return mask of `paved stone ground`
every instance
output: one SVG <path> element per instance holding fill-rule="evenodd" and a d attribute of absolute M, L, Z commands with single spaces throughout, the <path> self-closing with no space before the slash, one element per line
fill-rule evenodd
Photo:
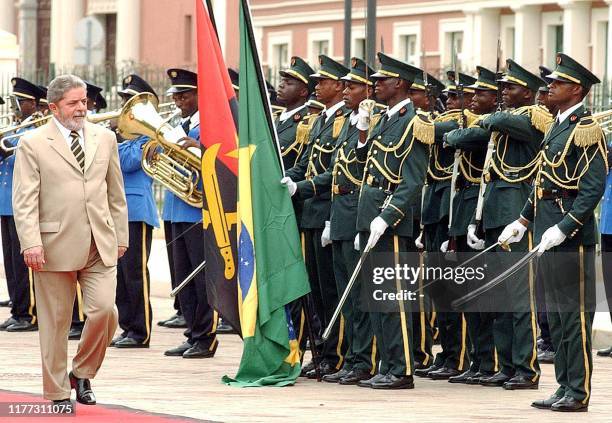
<path fill-rule="evenodd" d="M 443 381 L 416 379 L 416 390 L 382 391 L 317 382 L 300 378 L 295 386 L 284 388 L 232 388 L 221 384 L 220 379 L 225 374 L 234 375 L 240 359 L 241 343 L 236 335 L 221 335 L 216 357 L 212 359 L 197 360 L 163 357 L 163 351 L 183 341 L 181 331 L 154 326 L 151 349 L 139 350 L 121 350 L 110 348 L 103 366 L 93 384 L 99 403 L 116 404 L 149 411 L 217 421 L 376 421 L 463 422 L 489 421 L 588 422 L 612 422 L 612 403 L 608 394 L 612 388 L 612 359 L 595 357 L 592 398 L 589 414 L 569 415 L 533 409 L 529 405 L 532 400 L 547 397 L 555 388 L 553 365 L 544 365 L 540 390 L 511 392 L 498 388 L 453 385 Z M 41 394 L 41 374 L 37 332 L 16 334 L 0 332 L 0 388 Z M 154 247 L 152 301 L 155 322 L 172 314 L 172 302 L 168 297 L 167 269 L 163 270 L 163 244 L 157 241 Z M 5 281 L 0 279 L 0 299 L 7 298 Z M 74 355 L 77 341 L 69 341 L 69 355 Z M 0 319 L 8 318 L 8 308 L 0 308 Z M 608 319 L 604 313 L 597 319 Z"/>

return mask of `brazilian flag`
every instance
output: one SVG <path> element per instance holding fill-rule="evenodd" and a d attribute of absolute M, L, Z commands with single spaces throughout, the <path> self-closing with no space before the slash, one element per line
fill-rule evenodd
<path fill-rule="evenodd" d="M 286 188 L 279 183 L 282 176 L 278 144 L 272 124 L 269 101 L 253 35 L 249 6 L 247 0 L 242 0 L 240 6 L 240 73 L 238 180 L 238 300 L 244 348 L 239 370 L 234 378 L 224 377 L 223 382 L 238 386 L 283 386 L 293 384 L 300 373 L 299 349 L 288 310 L 288 304 L 308 293 L 310 289 L 301 250 L 297 226 L 292 204 Z"/>

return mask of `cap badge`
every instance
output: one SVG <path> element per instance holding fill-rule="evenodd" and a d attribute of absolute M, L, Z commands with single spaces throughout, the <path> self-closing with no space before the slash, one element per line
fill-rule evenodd
<path fill-rule="evenodd" d="M 179 74 L 175 71 L 171 71 L 170 74 L 170 75 L 172 78 L 176 78 L 178 75 Z"/>

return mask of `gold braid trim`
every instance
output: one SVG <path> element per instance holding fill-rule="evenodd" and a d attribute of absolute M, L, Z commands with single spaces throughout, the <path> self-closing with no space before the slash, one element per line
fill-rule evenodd
<path fill-rule="evenodd" d="M 297 153 L 298 159 L 303 149 L 304 145 L 308 142 L 309 136 L 315 121 L 316 121 L 317 115 L 306 115 L 298 124 L 296 130 L 296 136 L 294 142 L 283 151 L 282 154 L 283 157 L 293 151 Z"/>
<path fill-rule="evenodd" d="M 413 119 L 413 138 L 418 140 L 425 144 L 429 145 L 433 145 L 435 140 L 435 129 L 434 124 L 426 115 L 422 114 L 417 114 Z"/>
<path fill-rule="evenodd" d="M 343 114 L 342 116 L 337 116 L 334 120 L 332 134 L 333 139 L 338 137 L 343 126 L 346 118 Z"/>
<path fill-rule="evenodd" d="M 481 122 L 491 114 L 489 112 L 488 114 L 478 115 L 474 115 L 475 117 L 468 126 L 470 128 L 472 128 L 479 127 Z"/>
<path fill-rule="evenodd" d="M 436 117 L 435 122 L 439 122 L 458 121 L 460 118 L 460 111 L 457 109 L 453 109 L 448 111 L 447 111 Z"/>
<path fill-rule="evenodd" d="M 590 117 L 585 117 L 577 124 L 569 138 L 579 147 L 586 147 L 600 143 L 605 137 L 605 136 L 598 122 Z"/>
<path fill-rule="evenodd" d="M 471 127 L 474 123 L 480 119 L 482 119 L 480 115 L 474 113 L 467 109 L 465 109 L 464 112 L 466 119 L 467 127 Z"/>
<path fill-rule="evenodd" d="M 545 133 L 549 130 L 552 125 L 554 121 L 553 116 L 549 113 L 547 109 L 541 106 L 535 105 L 537 106 L 531 106 L 530 111 L 531 124 L 539 131 Z"/>

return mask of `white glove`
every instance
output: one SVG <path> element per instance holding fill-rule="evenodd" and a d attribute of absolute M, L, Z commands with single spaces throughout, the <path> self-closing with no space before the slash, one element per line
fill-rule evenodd
<path fill-rule="evenodd" d="M 322 247 L 326 247 L 326 246 L 331 244 L 332 242 L 330 236 L 330 221 L 326 221 L 325 223 L 325 227 L 322 233 L 321 239 L 321 243 Z"/>
<path fill-rule="evenodd" d="M 522 238 L 527 230 L 527 227 L 518 220 L 516 220 L 505 227 L 504 229 L 498 238 L 498 242 L 500 242 L 503 244 L 509 244 L 519 242 Z"/>
<path fill-rule="evenodd" d="M 424 243 L 423 245 L 422 240 L 423 232 L 421 231 L 419 235 L 415 240 L 414 242 L 417 249 L 423 249 L 424 247 Z"/>
<path fill-rule="evenodd" d="M 538 255 L 542 254 L 549 249 L 559 245 L 566 239 L 566 235 L 559 229 L 558 225 L 554 225 L 546 230 L 542 236 L 541 241 L 539 245 L 538 251 Z"/>
<path fill-rule="evenodd" d="M 444 253 L 446 253 L 448 250 L 449 240 L 446 240 L 441 244 L 440 251 Z"/>
<path fill-rule="evenodd" d="M 362 131 L 366 131 L 369 129 L 372 113 L 375 106 L 375 100 L 367 99 L 360 102 L 358 112 L 358 120 L 356 126 L 358 130 Z"/>
<path fill-rule="evenodd" d="M 357 251 L 361 250 L 360 249 L 360 240 L 359 233 L 355 236 L 354 243 L 354 249 Z"/>
<path fill-rule="evenodd" d="M 374 247 L 389 225 L 379 216 L 375 217 L 370 224 L 370 235 L 367 243 L 365 249 L 368 250 Z"/>
<path fill-rule="evenodd" d="M 484 249 L 485 245 L 485 241 L 480 239 L 476 236 L 476 225 L 472 224 L 471 223 L 468 227 L 467 238 L 467 243 L 469 247 L 475 250 L 480 250 Z"/>
<path fill-rule="evenodd" d="M 297 189 L 297 185 L 295 182 L 294 183 L 290 177 L 283 177 L 280 182 L 281 184 L 286 185 L 291 196 L 292 196 L 296 193 Z"/>

